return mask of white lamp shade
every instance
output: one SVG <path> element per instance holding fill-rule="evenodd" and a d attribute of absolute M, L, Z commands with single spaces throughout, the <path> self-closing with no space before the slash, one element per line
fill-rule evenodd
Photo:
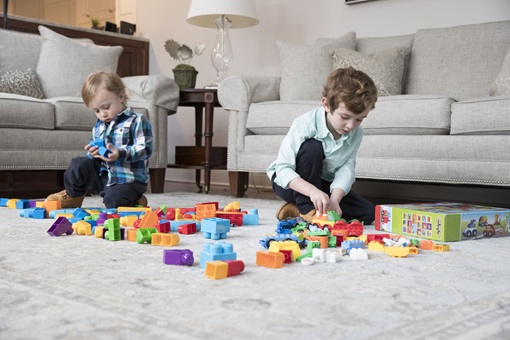
<path fill-rule="evenodd" d="M 220 16 L 225 15 L 231 20 L 231 24 L 229 28 L 244 28 L 254 26 L 259 23 L 257 16 L 254 0 L 192 0 L 191 3 L 188 14 L 187 22 L 194 25 L 209 28 L 216 28 L 215 20 Z"/>

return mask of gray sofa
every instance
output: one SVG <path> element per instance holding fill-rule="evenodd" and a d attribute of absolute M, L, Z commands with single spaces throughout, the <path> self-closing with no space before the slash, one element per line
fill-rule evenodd
<path fill-rule="evenodd" d="M 281 64 L 281 74 L 277 76 L 261 76 L 233 75 L 226 78 L 219 88 L 219 102 L 229 113 L 228 148 L 228 167 L 232 195 L 241 196 L 248 187 L 248 172 L 262 173 L 276 157 L 279 146 L 293 119 L 320 104 L 320 91 L 327 74 L 333 65 L 339 67 L 351 64 L 376 77 L 383 85 L 379 92 L 390 95 L 380 96 L 375 108 L 363 123 L 364 139 L 357 156 L 357 182 L 372 183 L 374 190 L 386 190 L 379 195 L 389 194 L 397 184 L 435 185 L 437 195 L 430 193 L 428 199 L 446 197 L 461 201 L 480 202 L 474 190 L 465 195 L 449 197 L 438 192 L 460 187 L 490 188 L 489 193 L 499 189 L 500 203 L 510 205 L 510 78 L 510 21 L 505 21 L 443 28 L 420 29 L 415 34 L 389 37 L 358 38 L 351 32 L 338 39 L 318 39 L 313 46 L 277 42 Z M 419 200 L 425 198 L 409 191 L 409 196 Z M 398 78 L 401 83 L 383 84 L 392 82 L 391 77 Z M 389 184 L 381 188 L 380 183 Z"/>
<path fill-rule="evenodd" d="M 40 27 L 40 35 L 0 30 L 0 76 L 2 80 L 0 90 L 0 173 L 8 173 L 7 182 L 18 173 L 24 171 L 32 171 L 33 176 L 42 171 L 57 170 L 62 174 L 73 157 L 85 155 L 83 147 L 91 139 L 91 130 L 96 118 L 94 114 L 86 108 L 81 99 L 81 86 L 86 74 L 98 70 L 116 71 L 119 56 L 123 47 L 101 46 L 95 45 L 89 41 L 69 39 L 44 27 Z M 153 154 L 149 162 L 152 192 L 162 192 L 167 164 L 167 116 L 175 112 L 178 104 L 179 90 L 174 80 L 160 75 L 125 77 L 123 80 L 128 89 L 128 103 L 137 112 L 144 113 L 152 124 L 154 137 L 154 147 Z"/>

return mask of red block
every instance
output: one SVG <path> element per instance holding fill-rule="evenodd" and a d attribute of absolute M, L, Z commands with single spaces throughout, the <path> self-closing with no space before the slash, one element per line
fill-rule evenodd
<path fill-rule="evenodd" d="M 292 250 L 279 250 L 279 252 L 283 253 L 285 256 L 284 263 L 286 263 L 288 264 L 293 262 Z"/>
<path fill-rule="evenodd" d="M 178 227 L 178 233 L 183 234 L 193 234 L 197 232 L 197 230 L 196 223 L 190 223 L 188 224 L 183 224 Z"/>
<path fill-rule="evenodd" d="M 157 232 L 164 233 L 169 233 L 171 228 L 170 227 L 170 222 L 168 221 L 164 222 L 159 222 L 159 223 L 154 225 L 154 227 L 159 231 Z"/>
<path fill-rule="evenodd" d="M 244 269 L 244 262 L 240 260 L 226 260 L 222 262 L 224 262 L 228 264 L 227 278 L 228 277 L 235 276 L 240 274 Z"/>

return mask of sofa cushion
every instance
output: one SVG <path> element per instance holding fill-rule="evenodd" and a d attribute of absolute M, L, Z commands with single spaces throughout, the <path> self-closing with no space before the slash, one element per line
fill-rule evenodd
<path fill-rule="evenodd" d="M 309 45 L 280 41 L 276 41 L 280 59 L 281 74 L 280 91 L 280 100 L 320 100 L 324 83 L 332 69 L 333 63 L 330 57 L 330 52 L 333 48 L 340 47 L 355 50 L 355 32 L 349 32 L 344 36 L 319 45 Z"/>
<path fill-rule="evenodd" d="M 447 97 L 427 95 L 422 96 L 416 95 L 402 95 L 396 96 L 380 97 L 375 107 L 364 120 L 362 124 L 365 135 L 434 135 L 449 134 L 450 126 L 450 108 L 454 100 Z"/>
<path fill-rule="evenodd" d="M 385 50 L 365 56 L 358 52 L 341 48 L 336 48 L 332 51 L 333 63 L 333 68 L 345 68 L 351 66 L 368 74 L 373 80 L 378 90 L 378 96 L 396 95 L 401 94 L 402 82 L 405 66 L 405 62 L 409 53 L 409 48 L 403 47 L 398 47 Z"/>
<path fill-rule="evenodd" d="M 510 21 L 497 22 L 459 26 L 447 28 L 418 30 L 415 34 L 411 55 L 408 83 L 404 92 L 410 94 L 431 94 L 449 96 L 459 101 L 474 98 L 488 96 L 490 87 L 500 69 L 506 53 L 510 45 Z"/>
<path fill-rule="evenodd" d="M 57 97 L 46 100 L 55 106 L 55 128 L 63 130 L 72 130 L 91 131 L 94 124 L 97 118 L 93 112 L 85 106 L 80 97 Z"/>
<path fill-rule="evenodd" d="M 39 81 L 35 72 L 32 69 L 28 68 L 27 69 L 17 70 L 4 71 L 0 70 L 0 92 L 16 94 L 33 97 L 39 99 L 43 99 L 44 97 Z"/>
<path fill-rule="evenodd" d="M 451 134 L 461 135 L 506 135 L 510 134 L 510 95 L 508 96 L 488 97 L 454 103 L 452 106 L 451 127 Z"/>
<path fill-rule="evenodd" d="M 22 33 L 8 30 L 0 29 L 0 70 L 13 70 L 30 68 L 35 71 L 37 65 L 43 40 L 41 36 L 34 34 Z"/>
<path fill-rule="evenodd" d="M 55 125 L 55 118 L 54 107 L 52 104 L 36 98 L 14 94 L 0 93 L 0 109 L 1 115 L 0 124 L 0 128 L 13 128 L 36 129 L 54 129 Z"/>
<path fill-rule="evenodd" d="M 39 31 L 44 40 L 37 66 L 36 71 L 42 86 L 44 93 L 47 98 L 62 96 L 80 97 L 82 84 L 86 76 L 92 72 L 100 70 L 116 72 L 119 57 L 123 50 L 120 46 L 113 47 L 109 46 L 98 46 L 91 44 L 83 44 L 61 35 L 43 26 L 39 26 Z"/>
<path fill-rule="evenodd" d="M 385 37 L 372 37 L 356 38 L 356 51 L 357 51 L 364 55 L 367 55 L 382 51 L 391 48 L 402 47 L 406 47 L 411 48 L 413 43 L 414 34 L 408 34 L 410 35 L 405 35 Z"/>
<path fill-rule="evenodd" d="M 510 48 L 509 48 L 500 71 L 496 77 L 495 81 L 492 84 L 490 90 L 490 96 L 510 95 Z"/>
<path fill-rule="evenodd" d="M 270 101 L 251 104 L 246 124 L 247 129 L 256 134 L 267 135 L 281 135 L 287 133 L 294 119 L 310 110 L 314 109 L 322 105 L 319 100 L 315 101 L 301 101 L 295 100 L 286 102 L 278 101 Z"/>

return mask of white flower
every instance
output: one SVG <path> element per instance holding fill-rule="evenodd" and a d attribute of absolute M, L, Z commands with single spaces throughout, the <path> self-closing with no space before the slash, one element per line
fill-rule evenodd
<path fill-rule="evenodd" d="M 195 55 L 199 55 L 203 54 L 206 48 L 205 44 L 201 43 L 202 44 L 197 44 L 194 49 L 194 53 Z"/>

